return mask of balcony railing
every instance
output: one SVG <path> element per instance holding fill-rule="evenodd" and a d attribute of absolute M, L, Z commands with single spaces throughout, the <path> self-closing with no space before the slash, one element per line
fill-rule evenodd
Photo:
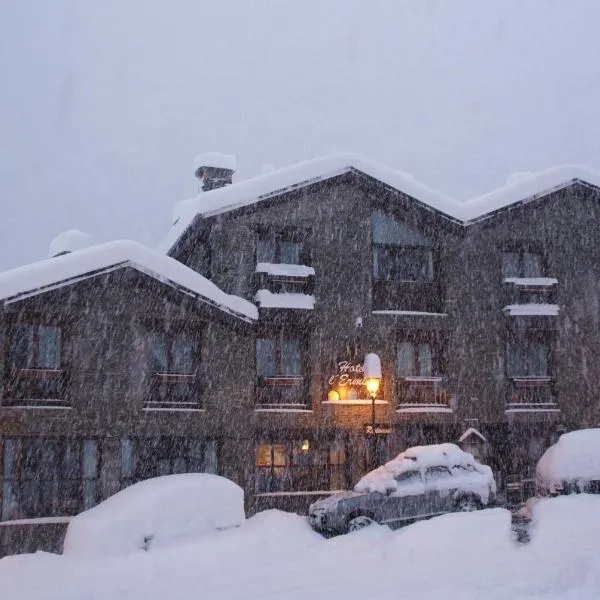
<path fill-rule="evenodd" d="M 152 376 L 147 398 L 144 404 L 144 408 L 151 409 L 198 409 L 202 408 L 202 403 L 200 393 L 200 385 L 199 378 L 193 374 L 155 373 Z"/>
<path fill-rule="evenodd" d="M 257 382 L 256 391 L 256 408 L 265 409 L 282 409 L 308 408 L 307 396 L 305 382 L 304 378 L 300 376 L 284 376 L 280 377 L 259 377 Z"/>
<path fill-rule="evenodd" d="M 442 312 L 442 304 L 439 284 L 435 282 L 421 282 L 386 280 L 373 280 L 372 301 L 373 310 L 402 310 L 437 313 Z"/>
<path fill-rule="evenodd" d="M 398 400 L 400 408 L 420 406 L 443 407 L 449 407 L 449 397 L 445 383 L 445 378 L 441 376 L 434 376 L 430 377 L 403 377 L 398 380 Z"/>
<path fill-rule="evenodd" d="M 507 410 L 533 410 L 556 409 L 557 407 L 552 385 L 553 381 L 551 376 L 517 376 L 511 378 L 508 389 L 507 404 L 506 406 Z"/>
<path fill-rule="evenodd" d="M 5 406 L 28 408 L 68 408 L 70 403 L 65 399 L 66 383 L 67 379 L 65 371 L 60 369 L 21 369 L 14 373 L 8 384 L 3 402 Z"/>

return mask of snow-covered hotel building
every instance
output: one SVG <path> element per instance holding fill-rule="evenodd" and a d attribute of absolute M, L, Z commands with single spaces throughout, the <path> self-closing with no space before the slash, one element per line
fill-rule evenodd
<path fill-rule="evenodd" d="M 205 471 L 220 473 L 243 485 L 250 512 L 269 507 L 302 510 L 319 495 L 351 486 L 372 464 L 415 444 L 456 441 L 493 466 L 501 483 L 530 478 L 537 458 L 561 430 L 599 424 L 598 388 L 600 373 L 600 175 L 582 168 L 562 168 L 518 179 L 502 189 L 462 204 L 448 199 L 404 175 L 353 155 L 332 156 L 296 165 L 233 184 L 233 157 L 203 154 L 195 169 L 204 191 L 177 206 L 173 226 L 157 251 L 129 242 L 114 242 L 67 252 L 0 275 L 0 330 L 2 395 L 0 401 L 0 554 L 21 547 L 57 547 L 64 519 L 140 479 L 174 472 Z M 383 382 L 375 404 L 375 436 L 371 422 L 372 402 L 362 385 L 361 363 L 368 351 L 381 357 Z"/>

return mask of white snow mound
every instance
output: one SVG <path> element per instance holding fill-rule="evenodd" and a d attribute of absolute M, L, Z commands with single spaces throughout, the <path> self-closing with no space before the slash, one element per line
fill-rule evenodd
<path fill-rule="evenodd" d="M 573 431 L 562 435 L 558 441 L 547 449 L 538 462 L 536 472 L 538 477 L 549 482 L 555 482 L 568 481 L 580 484 L 594 480 L 600 480 L 600 428 Z"/>
<path fill-rule="evenodd" d="M 217 152 L 208 152 L 197 155 L 194 161 L 194 171 L 201 167 L 211 167 L 223 169 L 227 169 L 232 171 L 236 171 L 236 159 L 235 155 L 228 154 Z"/>
<path fill-rule="evenodd" d="M 137 483 L 108 498 L 97 506 L 74 517 L 69 524 L 64 544 L 63 554 L 81 557 L 101 557 L 126 554 L 167 546 L 182 540 L 241 525 L 245 519 L 243 490 L 230 480 L 219 476 L 201 473 L 193 473 L 158 477 Z"/>
<path fill-rule="evenodd" d="M 64 232 L 56 236 L 50 243 L 48 257 L 51 258 L 64 253 L 73 252 L 90 246 L 91 242 L 91 236 L 88 234 L 76 229 L 72 229 Z"/>

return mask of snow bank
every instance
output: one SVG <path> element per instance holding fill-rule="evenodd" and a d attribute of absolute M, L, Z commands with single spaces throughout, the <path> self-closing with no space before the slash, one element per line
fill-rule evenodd
<path fill-rule="evenodd" d="M 194 473 L 159 477 L 143 481 L 121 491 L 93 508 L 74 517 L 69 524 L 64 544 L 64 554 L 80 557 L 99 557 L 124 554 L 162 547 L 181 540 L 241 525 L 245 521 L 243 490 L 230 480 L 211 474 Z"/>
<path fill-rule="evenodd" d="M 298 277 L 303 278 L 316 275 L 314 268 L 302 265 L 301 265 L 266 263 L 262 262 L 257 264 L 255 271 L 277 276 Z"/>
<path fill-rule="evenodd" d="M 287 292 L 281 293 L 274 293 L 265 289 L 256 291 L 255 300 L 261 308 L 270 308 L 299 309 L 310 310 L 314 309 L 315 299 L 313 295 Z"/>
<path fill-rule="evenodd" d="M 202 300 L 225 311 L 248 320 L 254 320 L 258 318 L 256 306 L 246 300 L 236 296 L 228 295 L 207 279 L 176 260 L 134 242 L 124 240 L 110 242 L 34 263 L 0 274 L 0 299 L 10 299 L 24 294 L 31 295 L 72 283 L 110 269 L 130 266 L 169 285 L 180 287 Z"/>
<path fill-rule="evenodd" d="M 424 492 L 423 478 L 413 483 L 398 483 L 397 477 L 409 471 L 418 471 L 422 477 L 428 467 L 443 466 L 452 470 L 457 467 L 461 467 L 467 470 L 464 475 L 457 475 L 453 477 L 441 478 L 436 484 L 436 489 L 441 489 L 446 485 L 453 488 L 458 481 L 461 487 L 479 495 L 484 503 L 488 501 L 490 493 L 495 493 L 496 487 L 492 472 L 490 468 L 477 462 L 472 455 L 462 450 L 454 444 L 447 443 L 435 445 L 421 446 L 409 448 L 400 454 L 393 460 L 372 471 L 360 479 L 353 489 L 357 492 L 368 492 L 391 493 L 395 495 L 410 495 L 419 494 Z"/>
<path fill-rule="evenodd" d="M 561 435 L 558 441 L 547 449 L 538 462 L 536 472 L 538 478 L 552 487 L 561 482 L 572 482 L 579 486 L 594 480 L 600 480 L 600 428 L 592 429 L 578 430 Z"/>
<path fill-rule="evenodd" d="M 579 495 L 540 501 L 535 508 L 535 526 L 531 543 L 517 548 L 512 542 L 509 511 L 499 509 L 445 515 L 392 532 L 386 527 L 374 527 L 326 540 L 311 531 L 304 518 L 275 511 L 258 514 L 241 526 L 155 551 L 88 560 L 42 553 L 13 556 L 0 560 L 0 586 L 2 597 L 14 600 L 150 600 L 203 597 L 236 600 L 243 598 L 268 598 L 272 600 L 329 600 L 334 597 L 349 600 L 409 598 L 413 600 L 507 600 L 598 600 L 600 589 L 600 496 Z"/>
<path fill-rule="evenodd" d="M 73 252 L 90 246 L 91 237 L 90 235 L 79 230 L 72 229 L 64 232 L 55 237 L 50 243 L 49 252 L 49 259 L 63 253 Z"/>
<path fill-rule="evenodd" d="M 205 152 L 207 153 L 202 153 L 196 156 L 194 160 L 194 171 L 202 167 L 211 167 L 236 171 L 236 159 L 235 155 L 228 154 L 217 152 Z"/>

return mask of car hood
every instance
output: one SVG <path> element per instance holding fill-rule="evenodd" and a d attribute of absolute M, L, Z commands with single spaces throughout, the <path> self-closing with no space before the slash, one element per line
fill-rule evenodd
<path fill-rule="evenodd" d="M 318 500 L 310 505 L 309 511 L 320 510 L 327 510 L 332 508 L 342 501 L 365 496 L 367 494 L 350 490 L 334 494 L 328 497 Z"/>

